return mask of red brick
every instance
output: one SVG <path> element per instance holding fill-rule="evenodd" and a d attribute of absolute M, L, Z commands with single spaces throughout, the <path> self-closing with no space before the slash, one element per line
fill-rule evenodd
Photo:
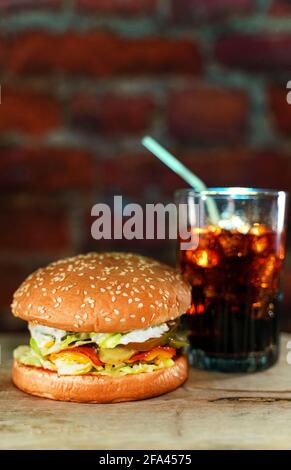
<path fill-rule="evenodd" d="M 291 5 L 290 0 L 273 0 L 269 9 L 269 13 L 275 16 L 281 16 L 290 15 L 291 13 Z"/>
<path fill-rule="evenodd" d="M 203 179 L 208 186 L 236 186 L 261 187 L 286 190 L 291 189 L 291 155 L 265 150 L 255 151 L 251 149 L 232 148 L 234 149 L 193 152 L 182 156 L 182 160 L 189 168 Z"/>
<path fill-rule="evenodd" d="M 154 101 L 148 96 L 131 96 L 109 95 L 97 98 L 88 95 L 76 97 L 72 105 L 72 121 L 74 126 L 88 131 L 99 132 L 107 134 L 136 133 L 140 133 L 148 127 L 154 110 Z"/>
<path fill-rule="evenodd" d="M 0 11 L 2 10 L 6 11 L 7 9 L 8 11 L 15 10 L 22 10 L 25 8 L 44 8 L 48 7 L 53 8 L 60 6 L 61 2 L 61 0 L 0 0 Z"/>
<path fill-rule="evenodd" d="M 26 268 L 22 265 L 15 262 L 6 262 L 6 263 L 2 261 L 0 264 L 0 314 L 3 309 L 8 309 L 11 305 L 13 293 L 14 293 L 21 283 L 30 273 L 30 268 Z"/>
<path fill-rule="evenodd" d="M 215 54 L 218 61 L 227 66 L 242 68 L 255 71 L 270 72 L 282 71 L 285 72 L 291 69 L 291 56 L 290 52 L 291 46 L 291 34 L 269 33 L 263 34 L 235 34 L 220 38 L 217 42 L 215 49 Z"/>
<path fill-rule="evenodd" d="M 0 71 L 5 66 L 6 62 L 6 57 L 7 45 L 6 41 L 5 41 L 3 36 L 0 35 Z"/>
<path fill-rule="evenodd" d="M 104 13 L 114 13 L 131 14 L 148 13 L 152 13 L 155 9 L 159 0 L 77 0 L 77 4 L 81 9 L 90 11 L 94 11 Z"/>
<path fill-rule="evenodd" d="M 246 96 L 243 92 L 235 90 L 227 90 L 222 88 L 199 85 L 192 89 L 179 92 L 174 92 L 170 95 L 168 107 L 168 125 L 170 133 L 180 139 L 208 141 L 210 140 L 219 141 L 226 139 L 236 140 L 243 138 L 246 125 L 248 110 L 248 101 Z"/>
<path fill-rule="evenodd" d="M 97 175 L 96 169 L 93 157 L 88 153 L 77 149 L 43 148 L 24 148 L 15 147 L 0 149 L 0 191 L 4 192 L 12 190 L 25 191 L 47 191 L 71 189 L 89 189 L 98 186 Z"/>
<path fill-rule="evenodd" d="M 188 167 L 196 174 L 202 178 L 208 186 L 243 186 L 266 187 L 291 191 L 291 154 L 276 151 L 257 151 L 253 149 L 236 147 L 230 148 L 220 148 L 212 150 L 190 150 L 186 152 L 178 148 L 170 148 L 167 142 L 161 142 L 168 148 Z M 176 175 L 167 167 L 149 153 L 124 153 L 115 158 L 110 158 L 96 162 L 96 188 L 102 196 L 102 201 L 114 194 L 122 194 L 126 197 L 133 197 L 136 202 L 157 198 L 172 197 L 174 190 L 187 186 L 181 178 Z M 0 165 L 0 174 L 3 169 Z"/>
<path fill-rule="evenodd" d="M 252 0 L 236 0 L 235 2 L 232 0 L 171 0 L 171 15 L 174 20 L 187 22 L 203 18 L 212 18 L 225 16 L 225 15 L 246 13 L 251 11 L 254 3 Z"/>
<path fill-rule="evenodd" d="M 197 45 L 194 41 L 186 39 L 144 38 L 128 39 L 109 32 L 91 31 L 84 33 L 66 32 L 61 34 L 52 34 L 48 32 L 32 32 L 21 35 L 10 41 L 9 54 L 7 61 L 7 68 L 10 73 L 44 73 L 60 71 L 81 75 L 106 76 L 122 74 L 128 74 L 199 73 L 201 69 L 201 60 Z"/>
<path fill-rule="evenodd" d="M 42 134 L 58 128 L 61 123 L 61 113 L 58 102 L 52 96 L 32 91 L 23 91 L 4 87 L 3 85 L 1 91 L 0 120 L 0 132 L 7 132 L 20 131 L 32 134 Z"/>
<path fill-rule="evenodd" d="M 69 232 L 69 228 L 67 219 L 63 209 L 55 205 L 50 204 L 48 200 L 40 200 L 33 202 L 24 198 L 15 198 L 11 200 L 7 198 L 6 203 L 2 202 L 0 210 L 1 223 L 0 240 L 0 252 L 7 254 L 9 251 L 13 254 L 18 253 L 28 254 L 37 253 L 47 254 L 56 253 L 62 253 L 70 248 Z"/>
<path fill-rule="evenodd" d="M 291 190 L 291 155 L 278 152 L 260 150 L 256 151 L 250 148 L 233 147 L 210 150 L 200 149 L 184 152 L 174 148 L 170 149 L 187 167 L 201 178 L 209 186 L 249 186 Z M 151 198 L 153 194 L 163 197 L 172 197 L 174 191 L 188 186 L 183 180 L 150 154 L 125 154 L 114 160 L 107 160 L 99 167 L 106 191 L 147 199 Z M 149 194 L 148 187 L 152 188 Z M 166 148 L 170 147 L 164 142 Z"/>
<path fill-rule="evenodd" d="M 281 87 L 273 86 L 269 92 L 269 102 L 272 114 L 273 121 L 277 129 L 282 133 L 291 135 L 291 105 L 287 103 L 287 97 L 288 89 Z"/>
<path fill-rule="evenodd" d="M 109 159 L 99 164 L 98 168 L 98 172 L 100 179 L 103 183 L 105 194 L 123 194 L 126 196 L 133 196 L 136 198 L 141 199 L 150 190 L 148 189 L 156 186 L 159 187 L 160 178 L 165 168 L 158 160 L 149 153 L 141 154 L 124 154 L 115 159 Z"/>

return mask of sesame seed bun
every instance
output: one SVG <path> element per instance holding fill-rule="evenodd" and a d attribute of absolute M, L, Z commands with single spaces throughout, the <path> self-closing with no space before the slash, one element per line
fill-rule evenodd
<path fill-rule="evenodd" d="M 62 376 L 58 376 L 56 372 L 23 365 L 15 361 L 13 366 L 12 377 L 14 384 L 23 391 L 30 394 L 55 400 L 94 403 L 111 403 L 138 400 L 157 396 L 173 390 L 180 386 L 187 379 L 188 373 L 188 365 L 185 356 L 179 356 L 172 367 L 150 372 L 133 375 L 127 375 L 119 377 L 100 376 L 94 375 Z"/>
<path fill-rule="evenodd" d="M 145 328 L 172 320 L 185 313 L 190 304 L 190 287 L 175 269 L 150 258 L 128 253 L 91 253 L 61 260 L 39 269 L 29 276 L 14 294 L 12 309 L 14 315 L 27 321 L 69 331 L 84 332 L 121 332 Z"/>

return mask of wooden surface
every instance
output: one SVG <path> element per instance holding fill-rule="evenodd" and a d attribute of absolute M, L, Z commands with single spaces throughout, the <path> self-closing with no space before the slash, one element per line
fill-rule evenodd
<path fill-rule="evenodd" d="M 190 378 L 186 384 L 175 392 L 154 399 L 138 402 L 109 405 L 78 404 L 52 401 L 29 396 L 17 390 L 12 384 L 10 378 L 11 356 L 12 349 L 24 340 L 13 336 L 0 336 L 2 356 L 0 375 L 0 449 L 180 449 L 291 449 L 291 369 L 286 360 L 287 352 L 286 343 L 291 337 L 283 334 L 280 363 L 265 372 L 247 375 L 230 375 L 191 370 Z"/>

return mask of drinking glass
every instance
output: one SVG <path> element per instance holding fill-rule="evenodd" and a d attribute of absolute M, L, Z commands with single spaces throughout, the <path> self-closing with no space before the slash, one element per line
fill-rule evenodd
<path fill-rule="evenodd" d="M 189 357 L 191 365 L 199 368 L 229 372 L 250 372 L 267 368 L 277 361 L 279 350 L 279 322 L 281 299 L 280 281 L 285 253 L 286 212 L 287 196 L 286 192 L 251 188 L 212 188 L 199 193 L 192 190 L 180 190 L 176 192 L 175 197 L 179 213 L 186 208 L 186 222 L 188 233 L 192 235 L 192 243 L 185 244 L 184 235 L 178 238 L 178 265 L 185 279 L 189 281 L 192 287 L 192 304 L 187 316 L 190 333 Z"/>

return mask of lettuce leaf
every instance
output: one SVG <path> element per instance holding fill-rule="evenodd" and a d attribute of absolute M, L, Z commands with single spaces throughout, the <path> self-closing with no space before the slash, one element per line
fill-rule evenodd
<path fill-rule="evenodd" d="M 36 353 L 31 347 L 27 346 L 19 346 L 14 350 L 13 355 L 14 359 L 23 364 L 26 365 L 37 367 L 42 367 L 46 369 L 52 370 L 56 370 L 56 368 L 52 362 L 44 359 L 44 358 Z"/>
<path fill-rule="evenodd" d="M 37 367 L 43 367 L 43 368 L 56 371 L 60 375 L 76 375 L 87 374 L 100 375 L 119 376 L 136 374 L 150 372 L 163 368 L 171 367 L 174 363 L 173 359 L 168 359 L 158 364 L 148 364 L 140 362 L 132 364 L 128 364 L 122 363 L 117 365 L 107 364 L 103 366 L 96 366 L 89 360 L 85 363 L 79 363 L 75 361 L 58 359 L 53 362 L 44 359 L 40 356 L 29 346 L 20 346 L 13 351 L 14 358 L 22 364 Z"/>
<path fill-rule="evenodd" d="M 45 327 L 41 325 L 34 325 L 30 324 L 29 328 L 31 335 L 30 345 L 33 350 L 38 354 L 45 357 L 51 354 L 51 353 L 58 352 L 69 347 L 78 345 L 82 345 L 93 342 L 90 337 L 90 333 L 74 332 L 68 332 L 49 327 Z"/>
<path fill-rule="evenodd" d="M 127 344 L 131 342 L 143 342 L 151 338 L 166 336 L 165 331 L 169 330 L 168 324 L 163 324 L 156 326 L 129 332 L 119 333 L 120 332 L 112 333 L 80 332 L 67 332 L 67 331 L 41 325 L 29 324 L 29 329 L 33 340 L 31 346 L 35 351 L 43 356 L 47 356 L 52 353 L 75 346 L 91 343 L 96 343 L 99 348 L 113 349 L 120 344 Z"/>
<path fill-rule="evenodd" d="M 112 349 L 116 347 L 120 342 L 122 335 L 121 333 L 91 333 L 90 336 L 93 342 L 94 342 L 101 348 Z"/>

